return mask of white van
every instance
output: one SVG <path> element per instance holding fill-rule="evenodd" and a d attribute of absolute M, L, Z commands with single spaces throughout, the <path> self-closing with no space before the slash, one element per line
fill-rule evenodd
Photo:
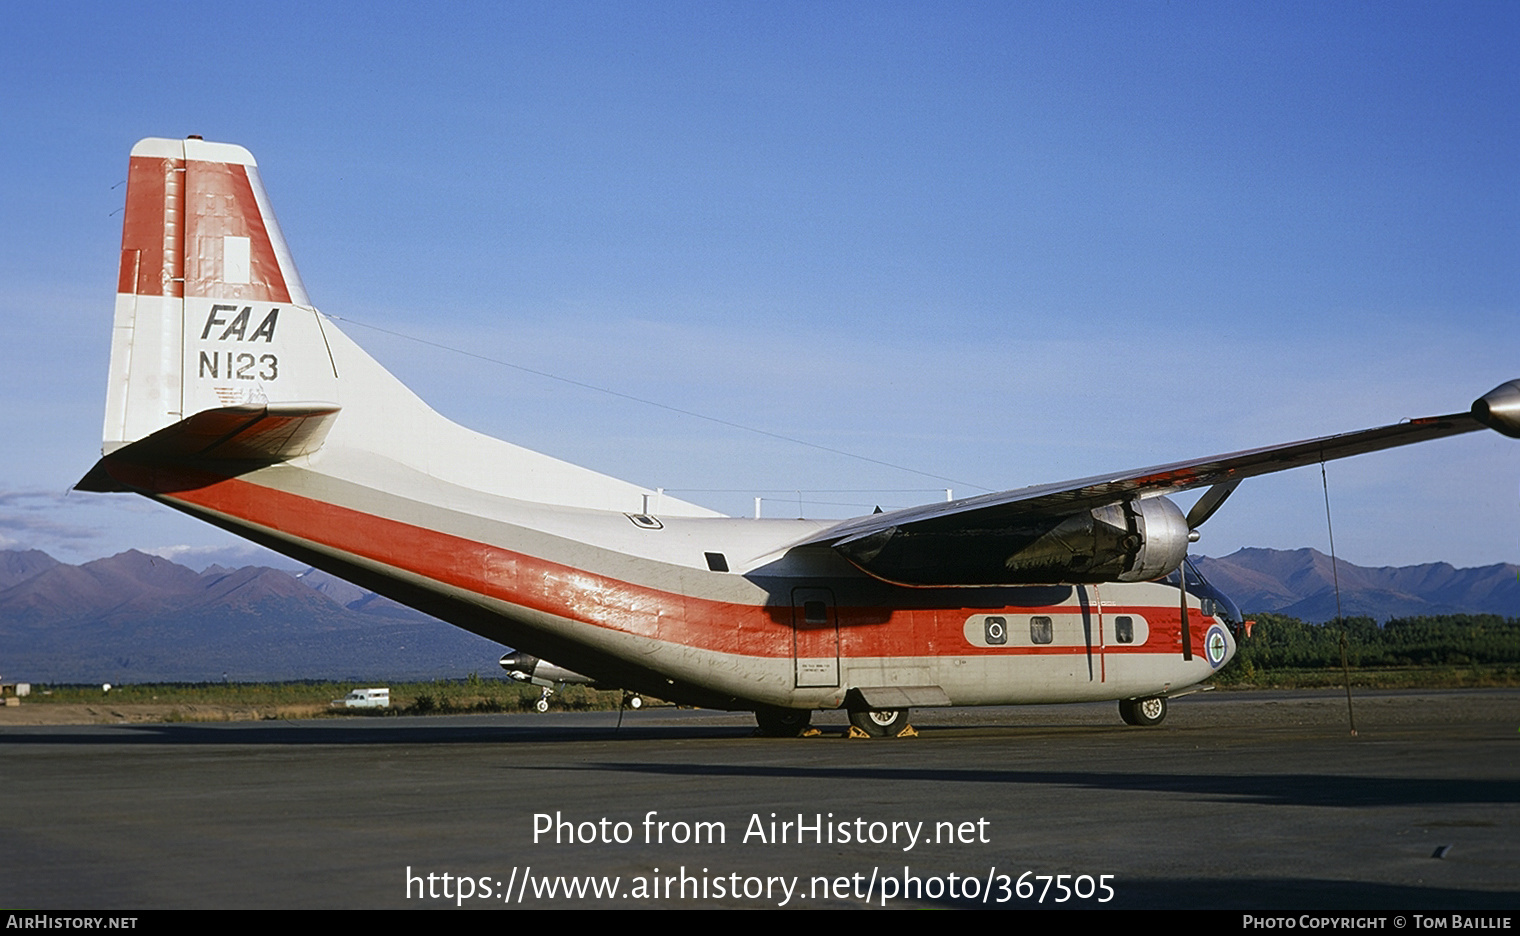
<path fill-rule="evenodd" d="M 380 708 L 389 707 L 390 702 L 389 687 L 377 688 L 355 689 L 342 699 L 332 701 L 332 706 L 337 707 L 360 708 Z"/>

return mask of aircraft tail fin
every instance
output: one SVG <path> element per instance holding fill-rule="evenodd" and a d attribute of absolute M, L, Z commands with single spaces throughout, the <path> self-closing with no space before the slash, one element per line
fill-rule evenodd
<path fill-rule="evenodd" d="M 131 150 L 103 440 L 106 455 L 206 410 L 335 400 L 335 367 L 325 352 L 320 319 L 313 310 L 269 203 L 253 157 L 244 147 L 195 139 L 176 140 L 150 138 L 141 141 Z"/>
<path fill-rule="evenodd" d="M 367 481 L 420 492 L 426 477 L 476 491 L 536 503 L 632 512 L 646 510 L 651 497 L 664 513 L 711 517 L 715 512 L 465 429 L 434 411 L 312 307 L 272 210 L 252 155 L 241 146 L 192 139 L 144 139 L 131 152 L 102 451 L 105 458 L 79 485 L 88 490 L 122 490 L 106 461 L 215 463 L 215 472 L 241 471 L 305 456 L 324 459 L 325 471 L 362 473 Z M 399 469 L 377 482 L 382 463 Z"/>

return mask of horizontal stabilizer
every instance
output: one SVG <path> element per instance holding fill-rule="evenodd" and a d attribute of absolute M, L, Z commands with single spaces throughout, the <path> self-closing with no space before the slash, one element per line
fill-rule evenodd
<path fill-rule="evenodd" d="M 299 402 L 292 403 L 246 404 L 206 410 L 164 428 L 140 440 L 110 452 L 75 488 L 98 492 L 126 491 L 103 467 L 107 460 L 153 463 L 213 460 L 270 464 L 313 453 L 321 447 L 341 407 L 335 403 Z"/>

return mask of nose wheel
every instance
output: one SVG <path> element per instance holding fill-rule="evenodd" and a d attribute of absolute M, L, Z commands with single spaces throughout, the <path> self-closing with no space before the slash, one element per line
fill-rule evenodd
<path fill-rule="evenodd" d="M 1158 725 L 1164 720 L 1167 712 L 1167 699 L 1163 697 L 1148 697 L 1150 698 L 1122 700 L 1118 703 L 1121 717 L 1126 724 L 1134 726 L 1147 727 Z"/>

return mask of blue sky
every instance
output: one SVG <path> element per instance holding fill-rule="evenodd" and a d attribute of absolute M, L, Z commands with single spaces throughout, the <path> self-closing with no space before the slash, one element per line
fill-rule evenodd
<path fill-rule="evenodd" d="M 1520 369 L 1520 6 L 1510 3 L 1140 3 L 1012 4 L 773 3 L 251 4 L 8 4 L 0 15 L 0 400 L 0 548 L 41 548 L 74 562 L 137 546 L 194 561 L 253 561 L 230 536 L 134 498 L 65 493 L 97 457 L 127 151 L 139 137 L 197 134 L 251 148 L 313 300 L 442 412 L 477 429 L 740 515 L 763 495 L 767 514 L 831 516 L 1039 483 L 1455 411 Z M 1329 465 L 1339 555 L 1365 565 L 1520 562 L 1520 444 L 1486 433 Z M 1305 469 L 1244 484 L 1194 550 L 1220 556 L 1244 545 L 1327 548 L 1319 471 Z M 396 338 L 370 325 L 923 472 L 896 470 L 669 412 Z"/>

